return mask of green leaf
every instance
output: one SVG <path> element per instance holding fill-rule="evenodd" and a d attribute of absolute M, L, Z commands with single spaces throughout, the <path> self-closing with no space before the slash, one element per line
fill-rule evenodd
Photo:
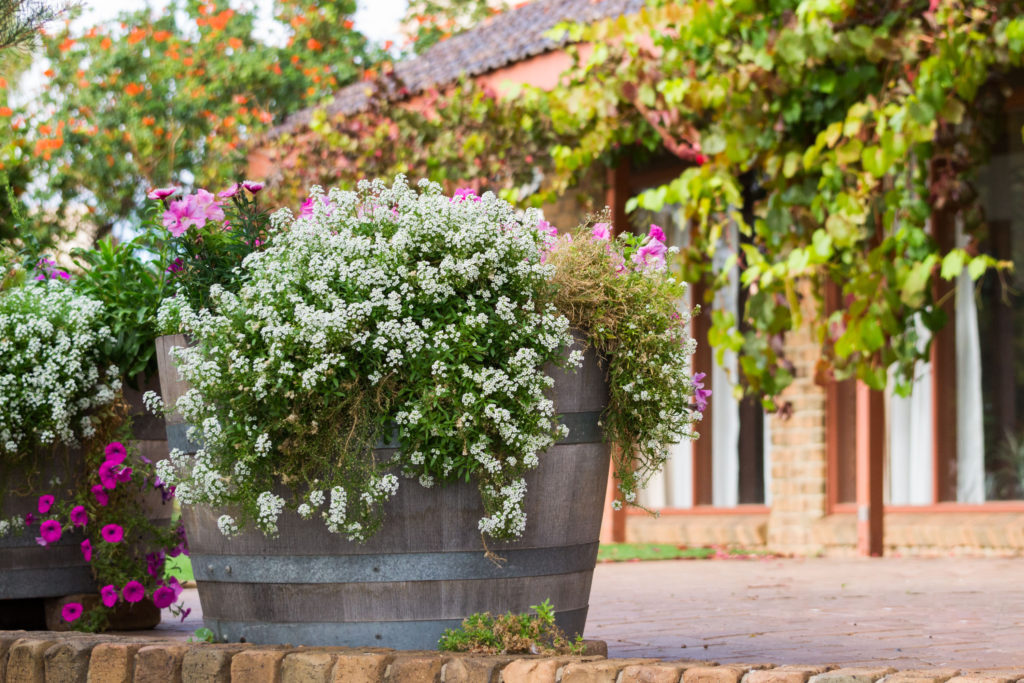
<path fill-rule="evenodd" d="M 946 280 L 951 280 L 959 276 L 963 269 L 967 254 L 962 249 L 954 249 L 947 254 L 942 260 L 940 276 Z"/>

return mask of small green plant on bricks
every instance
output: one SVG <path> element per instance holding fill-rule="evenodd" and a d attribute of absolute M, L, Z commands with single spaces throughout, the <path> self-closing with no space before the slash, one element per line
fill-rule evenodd
<path fill-rule="evenodd" d="M 556 624 L 554 607 L 547 598 L 542 604 L 530 606 L 536 613 L 516 615 L 510 612 L 496 617 L 487 612 L 474 614 L 464 619 L 460 629 L 446 629 L 439 642 L 439 649 L 443 651 L 468 652 L 483 654 L 582 654 L 584 649 L 582 635 L 570 640 Z"/>

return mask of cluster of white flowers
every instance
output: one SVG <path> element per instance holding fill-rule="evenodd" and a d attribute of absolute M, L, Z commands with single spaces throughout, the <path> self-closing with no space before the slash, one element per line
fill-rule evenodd
<path fill-rule="evenodd" d="M 303 515 L 313 517 L 319 505 L 302 487 L 330 490 L 330 506 L 322 513 L 329 530 L 362 539 L 374 530 L 380 505 L 397 491 L 398 479 L 385 471 L 393 467 L 428 487 L 471 472 L 492 495 L 484 495 L 488 533 L 502 537 L 519 536 L 524 524 L 517 483 L 558 436 L 552 403 L 544 394 L 552 383 L 542 368 L 571 343 L 568 320 L 551 305 L 540 305 L 554 269 L 543 261 L 539 211 L 520 212 L 491 194 L 445 196 L 438 185 L 426 183 L 417 192 L 399 176 L 391 188 L 379 182 L 361 184 L 357 192 L 313 190 L 312 213 L 296 219 L 285 209 L 271 219 L 277 228 L 266 249 L 245 258 L 238 293 L 211 290 L 212 310 L 191 310 L 184 297 L 166 300 L 158 316 L 163 326 L 190 334 L 198 345 L 174 352 L 180 371 L 192 387 L 175 405 L 195 428 L 194 440 L 203 442 L 208 458 L 167 468 L 167 481 L 210 503 L 249 503 L 286 477 Z M 377 432 L 339 424 L 338 406 L 352 400 L 354 391 L 373 396 L 374 386 L 388 392 L 387 415 L 372 415 Z M 400 449 L 391 461 L 374 461 L 367 452 L 389 419 L 398 426 Z M 346 452 L 327 447 L 334 429 Z M 273 528 L 260 505 L 259 527 Z M 239 460 L 247 464 L 244 478 L 234 467 Z M 224 484 L 218 491 L 209 479 L 216 474 Z"/>
<path fill-rule="evenodd" d="M 102 347 L 112 342 L 110 331 L 102 322 L 102 303 L 76 294 L 62 280 L 54 279 L 32 283 L 5 291 L 0 297 L 0 455 L 23 456 L 38 445 L 77 445 L 80 439 L 90 437 L 96 432 L 91 413 L 112 403 L 122 388 L 116 367 L 101 367 Z"/>

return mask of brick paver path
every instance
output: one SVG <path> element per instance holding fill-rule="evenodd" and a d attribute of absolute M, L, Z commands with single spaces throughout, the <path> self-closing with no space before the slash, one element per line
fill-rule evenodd
<path fill-rule="evenodd" d="M 713 560 L 599 564 L 592 589 L 586 637 L 607 640 L 610 657 L 694 658 L 728 662 L 769 662 L 777 665 L 831 663 L 846 665 L 884 664 L 900 669 L 927 667 L 982 668 L 1024 666 L 1024 559 L 947 558 Z"/>
<path fill-rule="evenodd" d="M 648 657 L 753 663 L 792 664 L 884 665 L 902 669 L 948 667 L 967 669 L 1024 667 L 1024 559 L 968 558 L 939 558 L 829 559 L 804 559 L 674 561 L 600 564 L 595 572 L 586 636 L 607 641 L 610 657 Z M 157 633 L 184 639 L 202 625 L 199 603 L 194 589 L 185 591 L 186 602 L 194 609 L 184 624 L 166 621 Z"/>

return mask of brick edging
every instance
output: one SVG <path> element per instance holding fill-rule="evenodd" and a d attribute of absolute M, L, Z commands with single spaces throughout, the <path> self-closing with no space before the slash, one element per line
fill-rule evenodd
<path fill-rule="evenodd" d="M 241 643 L 217 644 L 164 641 L 157 638 L 36 631 L 0 631 L 0 682 L 86 681 L 90 683 L 320 683 L 848 683 L 965 683 L 1008 683 L 1024 680 L 1024 669 L 966 673 L 953 668 L 899 672 L 889 667 L 837 668 L 829 665 L 775 667 L 770 664 L 725 664 L 688 660 L 669 661 L 654 659 L 608 659 L 599 653 L 582 656 L 490 656 L 429 651 L 399 651 L 382 648 L 307 647 L 257 645 Z M 597 651 L 604 645 L 599 641 L 589 641 L 590 650 Z"/>

